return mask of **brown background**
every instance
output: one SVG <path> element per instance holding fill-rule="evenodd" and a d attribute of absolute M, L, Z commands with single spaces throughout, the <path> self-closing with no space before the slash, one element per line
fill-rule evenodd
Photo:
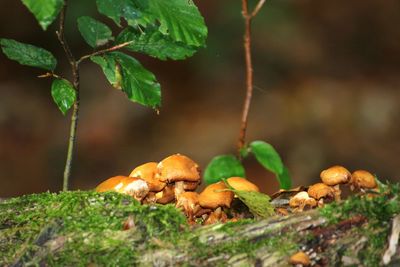
<path fill-rule="evenodd" d="M 294 185 L 307 184 L 317 180 L 320 170 L 334 164 L 341 164 L 352 170 L 363 168 L 375 173 L 383 180 L 399 181 L 400 128 L 399 124 L 400 114 L 400 15 L 400 2 L 396 0 L 313 1 L 299 0 L 273 0 L 268 2 L 254 21 L 253 34 L 254 44 L 255 92 L 250 114 L 248 140 L 262 139 L 272 143 L 277 149 L 292 173 Z M 243 21 L 241 17 L 239 0 L 203 0 L 197 2 L 209 28 L 209 36 L 206 49 L 201 49 L 194 57 L 184 61 L 160 61 L 136 54 L 143 65 L 155 73 L 162 86 L 163 104 L 160 115 L 149 109 L 130 102 L 123 94 L 109 86 L 99 67 L 91 63 L 82 65 L 82 106 L 78 132 L 77 151 L 73 167 L 71 187 L 75 189 L 89 189 L 108 177 L 119 174 L 128 174 L 133 167 L 147 161 L 157 161 L 170 154 L 180 152 L 193 158 L 204 168 L 213 156 L 226 153 L 234 153 L 244 93 L 244 64 L 242 48 Z M 50 81 L 36 78 L 40 70 L 19 65 L 0 54 L 0 198 L 48 190 L 57 191 L 61 188 L 62 176 L 66 153 L 70 119 L 61 115 L 50 96 Z M 4 0 L 0 2 L 0 37 L 10 38 L 44 47 L 54 53 L 59 60 L 57 72 L 70 77 L 69 67 L 55 37 L 56 24 L 44 33 L 20 1 Z M 76 18 L 83 15 L 91 15 L 111 25 L 111 21 L 95 12 L 95 1 L 71 0 L 67 23 L 67 36 L 75 55 L 82 55 L 91 52 L 77 31 Z M 260 168 L 252 158 L 245 161 L 248 177 L 269 193 L 278 190 L 274 176 Z"/>

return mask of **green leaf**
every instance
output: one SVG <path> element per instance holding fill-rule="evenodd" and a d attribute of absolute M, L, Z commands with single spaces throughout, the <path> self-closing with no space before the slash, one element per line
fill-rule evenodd
<path fill-rule="evenodd" d="M 207 27 L 205 26 L 205 22 L 198 9 L 195 5 L 192 0 L 149 0 L 149 13 L 155 17 L 159 21 L 160 25 L 159 31 L 163 33 L 171 36 L 173 40 L 183 42 L 188 45 L 192 45 L 198 47 L 204 46 L 207 33 Z"/>
<path fill-rule="evenodd" d="M 100 59 L 97 57 L 92 57 L 93 61 L 101 66 L 107 78 L 113 85 L 115 87 L 120 84 L 121 87 L 131 101 L 136 102 L 149 107 L 156 108 L 161 105 L 161 93 L 160 86 L 154 75 L 143 67 L 137 60 L 130 56 L 120 52 L 114 52 L 100 56 L 104 59 Z"/>
<path fill-rule="evenodd" d="M 224 181 L 228 188 L 248 207 L 250 211 L 255 217 L 264 218 L 268 218 L 275 214 L 274 209 L 270 202 L 271 198 L 267 195 L 259 192 L 251 191 L 235 190 L 224 178 Z"/>
<path fill-rule="evenodd" d="M 82 17 L 78 18 L 78 28 L 81 34 L 84 39 L 90 46 L 94 48 L 100 46 L 105 45 L 108 41 L 113 40 L 112 32 L 108 26 L 92 18 L 87 16 Z"/>
<path fill-rule="evenodd" d="M 59 13 L 62 8 L 64 1 L 65 0 L 22 0 L 23 3 L 30 11 L 35 17 L 43 29 L 44 30 L 46 30 L 51 23 L 56 19 Z"/>
<path fill-rule="evenodd" d="M 51 91 L 52 96 L 54 101 L 57 105 L 61 112 L 65 115 L 75 102 L 76 100 L 76 92 L 74 88 L 70 82 L 64 79 L 55 79 L 52 84 Z"/>
<path fill-rule="evenodd" d="M 5 55 L 10 59 L 14 60 L 23 65 L 31 66 L 36 67 L 47 70 L 52 71 L 56 68 L 57 61 L 53 55 L 48 51 L 44 49 L 28 44 L 21 43 L 14 40 L 8 39 L 0 39 L 0 45 Z"/>
<path fill-rule="evenodd" d="M 106 55 L 108 56 L 92 56 L 91 59 L 94 63 L 98 64 L 102 69 L 107 79 L 115 89 L 122 89 L 121 86 L 122 78 L 121 74 L 120 65 L 115 61 L 114 57 L 110 56 Z"/>
<path fill-rule="evenodd" d="M 292 188 L 292 180 L 289 173 L 288 169 L 285 167 L 283 167 L 283 170 L 281 174 L 278 174 L 276 175 L 280 186 L 280 189 L 288 190 Z"/>
<path fill-rule="evenodd" d="M 222 179 L 236 176 L 239 177 L 245 177 L 245 170 L 241 163 L 235 156 L 231 155 L 221 155 L 213 158 L 206 168 L 204 172 L 204 180 L 207 185 L 221 181 Z"/>
<path fill-rule="evenodd" d="M 143 12 L 144 12 L 148 9 L 148 5 L 147 1 L 139 0 L 96 0 L 97 6 L 100 13 L 110 18 L 119 26 L 121 26 L 120 21 L 122 17 L 127 20 L 128 24 L 133 26 L 138 24 L 140 21 L 145 20 L 145 16 Z"/>
<path fill-rule="evenodd" d="M 125 47 L 129 50 L 136 52 L 144 53 L 150 56 L 163 60 L 170 58 L 174 60 L 184 59 L 191 56 L 195 53 L 197 49 L 182 42 L 174 41 L 170 36 L 162 34 L 157 28 L 153 27 L 148 27 L 142 32 L 132 27 L 128 27 L 123 31 L 120 34 L 117 38 L 117 43 L 122 43 L 126 42 L 133 41 L 132 44 Z"/>
<path fill-rule="evenodd" d="M 276 174 L 281 174 L 283 171 L 284 166 L 280 157 L 276 150 L 269 144 L 263 141 L 253 141 L 250 145 L 251 150 L 252 152 L 255 156 L 258 162 L 265 168 Z"/>

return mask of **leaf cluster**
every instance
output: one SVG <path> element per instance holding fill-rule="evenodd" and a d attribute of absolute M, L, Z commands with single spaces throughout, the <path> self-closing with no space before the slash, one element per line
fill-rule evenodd
<path fill-rule="evenodd" d="M 157 109 L 161 104 L 161 87 L 153 74 L 141 65 L 139 61 L 130 55 L 122 52 L 113 52 L 121 48 L 125 48 L 130 51 L 145 54 L 163 60 L 171 59 L 176 60 L 181 60 L 193 55 L 199 48 L 205 46 L 207 31 L 204 20 L 195 4 L 190 0 L 96 0 L 97 8 L 100 13 L 113 21 L 119 28 L 119 32 L 115 34 L 108 25 L 88 16 L 83 16 L 77 19 L 77 27 L 85 42 L 97 51 L 90 55 L 84 56 L 75 62 L 77 66 L 84 59 L 90 58 L 93 62 L 101 67 L 107 79 L 113 87 L 122 90 L 131 101 Z M 8 39 L 2 38 L 0 42 L 0 47 L 7 57 L 21 64 L 49 71 L 49 75 L 45 76 L 54 78 L 51 90 L 52 98 L 64 115 L 69 110 L 77 99 L 76 86 L 59 75 L 54 74 L 57 64 L 56 58 L 48 51 L 42 48 Z M 67 7 L 64 0 L 22 0 L 22 2 L 36 18 L 43 30 L 47 29 L 58 17 L 62 9 Z M 104 46 L 108 47 L 101 50 Z"/>
<path fill-rule="evenodd" d="M 281 189 L 291 189 L 291 178 L 288 170 L 284 165 L 279 155 L 273 146 L 263 141 L 254 141 L 242 149 L 241 154 L 241 159 L 248 158 L 251 154 L 255 156 L 256 160 L 266 169 L 274 173 L 280 185 Z M 227 178 L 236 176 L 237 177 L 246 177 L 245 170 L 241 161 L 233 155 L 220 155 L 213 158 L 206 168 L 204 174 L 204 179 L 207 184 L 212 184 Z"/>

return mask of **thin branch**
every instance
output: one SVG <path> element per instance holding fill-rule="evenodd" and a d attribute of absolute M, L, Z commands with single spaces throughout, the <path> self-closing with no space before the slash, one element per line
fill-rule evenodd
<path fill-rule="evenodd" d="M 62 79 L 62 77 L 54 73 L 48 72 L 46 73 L 45 73 L 36 77 L 40 78 L 53 78 Z"/>
<path fill-rule="evenodd" d="M 265 4 L 266 0 L 260 0 L 256 6 L 251 14 L 251 17 L 255 17 L 259 11 L 260 11 L 264 4 Z"/>
<path fill-rule="evenodd" d="M 79 71 L 79 66 L 73 55 L 65 38 L 64 30 L 65 26 L 65 21 L 67 6 L 67 0 L 65 0 L 60 14 L 59 27 L 57 32 L 58 39 L 65 52 L 72 69 L 73 79 L 73 84 L 76 91 L 76 100 L 73 107 L 73 111 L 71 119 L 70 131 L 67 156 L 64 172 L 63 181 L 63 191 L 67 191 L 71 174 L 72 161 L 73 157 L 76 137 L 77 126 L 79 117 L 79 109 L 80 97 L 79 90 L 80 92 Z"/>
<path fill-rule="evenodd" d="M 62 8 L 60 14 L 59 24 L 59 28 L 58 31 L 56 31 L 57 36 L 60 43 L 66 54 L 70 64 L 74 66 L 75 60 L 69 47 L 65 39 L 64 29 L 65 27 L 65 21 L 67 6 L 67 0 L 65 0 Z"/>
<path fill-rule="evenodd" d="M 242 12 L 245 22 L 244 46 L 246 69 L 246 96 L 244 102 L 242 113 L 241 124 L 237 145 L 238 155 L 240 158 L 240 150 L 244 147 L 247 127 L 248 121 L 248 117 L 252 95 L 253 87 L 253 73 L 251 53 L 251 21 L 252 17 L 249 16 L 248 7 L 248 0 L 242 0 Z"/>
<path fill-rule="evenodd" d="M 79 64 L 83 61 L 93 56 L 105 54 L 105 53 L 115 51 L 127 46 L 134 42 L 133 41 L 129 41 L 106 49 L 100 50 L 95 52 L 81 57 L 77 62 L 77 64 Z"/>

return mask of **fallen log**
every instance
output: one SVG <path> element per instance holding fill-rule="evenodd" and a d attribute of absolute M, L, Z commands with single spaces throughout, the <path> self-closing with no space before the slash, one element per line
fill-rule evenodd
<path fill-rule="evenodd" d="M 114 193 L 101 194 L 93 192 L 68 192 L 57 194 L 46 193 L 10 199 L 0 203 L 0 266 L 9 266 L 45 265 L 54 266 L 226 266 L 290 266 L 290 256 L 302 250 L 309 256 L 311 266 L 375 266 L 384 264 L 383 257 L 386 257 L 385 264 L 392 266 L 400 266 L 400 250 L 398 246 L 398 215 L 400 211 L 398 187 L 390 192 L 373 197 L 357 197 L 321 208 L 292 214 L 283 217 L 277 216 L 262 220 L 249 220 L 204 226 L 189 227 L 180 211 L 169 205 L 146 206 L 139 204 L 127 196 Z M 127 225 L 127 220 L 133 221 Z"/>

